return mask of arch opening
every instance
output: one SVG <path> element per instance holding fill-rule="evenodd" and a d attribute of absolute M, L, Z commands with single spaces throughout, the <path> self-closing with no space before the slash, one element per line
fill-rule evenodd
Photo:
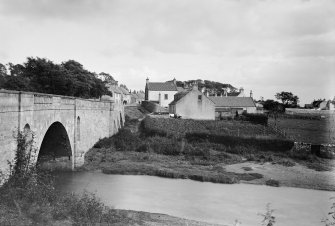
<path fill-rule="evenodd" d="M 80 133 L 80 118 L 78 115 L 77 120 L 77 141 L 80 141 L 80 136 L 81 138 Z"/>
<path fill-rule="evenodd" d="M 48 129 L 44 137 L 38 154 L 37 163 L 40 167 L 45 168 L 52 170 L 65 170 L 72 169 L 72 159 L 71 161 L 72 153 L 71 146 L 69 138 L 66 130 L 64 126 L 59 122 L 54 122 Z"/>
<path fill-rule="evenodd" d="M 123 122 L 122 115 L 120 112 L 120 128 L 124 127 L 123 126 Z"/>

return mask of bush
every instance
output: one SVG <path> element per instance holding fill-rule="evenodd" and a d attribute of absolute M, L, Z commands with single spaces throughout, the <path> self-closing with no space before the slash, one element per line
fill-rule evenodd
<path fill-rule="evenodd" d="M 181 146 L 181 141 L 175 138 L 171 138 L 156 136 L 152 137 L 150 137 L 146 139 L 144 144 L 143 144 L 136 150 L 141 152 L 145 151 L 146 152 L 151 151 L 158 154 L 169 155 L 177 155 L 181 154 L 182 144 Z"/>
<path fill-rule="evenodd" d="M 128 129 L 120 129 L 118 133 L 112 137 L 100 139 L 93 147 L 96 148 L 109 148 L 114 146 L 115 147 L 117 151 L 135 151 L 138 146 L 139 146 L 141 142 L 139 138 L 136 134 L 134 134 Z"/>
<path fill-rule="evenodd" d="M 193 156 L 202 157 L 204 159 L 208 159 L 206 160 L 210 159 L 210 153 L 209 149 L 200 148 L 198 147 L 194 147 L 188 144 L 187 144 L 183 151 L 183 154 L 186 156 Z"/>
<path fill-rule="evenodd" d="M 246 118 L 244 119 L 253 123 L 264 125 L 267 125 L 268 123 L 268 116 L 263 114 L 254 114 L 243 112 L 243 116 Z"/>
<path fill-rule="evenodd" d="M 201 142 L 206 141 L 214 143 L 224 144 L 225 146 L 236 147 L 236 146 L 253 147 L 259 150 L 266 151 L 285 152 L 290 150 L 294 145 L 293 141 L 282 139 L 257 138 L 251 137 L 240 137 L 223 135 L 219 135 L 204 133 L 187 133 L 185 137 L 189 142 Z"/>
<path fill-rule="evenodd" d="M 279 181 L 272 179 L 270 179 L 266 181 L 266 185 L 270 186 L 279 187 Z"/>

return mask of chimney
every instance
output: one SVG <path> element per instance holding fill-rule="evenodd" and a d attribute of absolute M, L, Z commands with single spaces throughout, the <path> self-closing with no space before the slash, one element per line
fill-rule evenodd
<path fill-rule="evenodd" d="M 224 96 L 228 97 L 227 96 L 227 88 L 223 88 L 223 92 Z"/>
<path fill-rule="evenodd" d="M 149 80 L 148 76 L 146 80 L 146 85 L 148 85 L 149 81 Z"/>
<path fill-rule="evenodd" d="M 176 85 L 176 79 L 175 78 L 172 80 L 175 85 Z"/>
<path fill-rule="evenodd" d="M 239 96 L 244 96 L 242 97 L 246 96 L 244 94 L 244 90 L 242 86 L 239 90 L 240 92 Z"/>
<path fill-rule="evenodd" d="M 251 89 L 250 92 L 250 97 L 253 98 L 253 93 Z"/>

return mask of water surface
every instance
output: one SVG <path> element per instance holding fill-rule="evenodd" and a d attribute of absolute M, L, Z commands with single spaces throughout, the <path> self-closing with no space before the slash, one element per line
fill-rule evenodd
<path fill-rule="evenodd" d="M 75 172 L 71 173 L 63 173 L 58 175 L 56 188 L 62 191 L 75 192 L 79 193 L 85 190 L 96 193 L 102 200 L 105 204 L 120 209 L 125 209 L 168 214 L 174 216 L 201 221 L 231 225 L 238 219 L 244 225 L 261 225 L 262 217 L 258 214 L 265 213 L 266 203 L 271 203 L 271 207 L 275 210 L 274 214 L 276 218 L 276 226 L 311 226 L 326 225 L 320 221 L 326 217 L 330 209 L 331 203 L 330 197 L 335 196 L 334 192 L 295 188 L 279 187 L 280 188 L 259 185 L 239 184 L 227 185 L 229 184 L 217 184 L 206 182 L 206 183 L 188 180 L 176 179 L 169 179 L 150 176 L 116 175 L 108 175 L 98 172 Z"/>

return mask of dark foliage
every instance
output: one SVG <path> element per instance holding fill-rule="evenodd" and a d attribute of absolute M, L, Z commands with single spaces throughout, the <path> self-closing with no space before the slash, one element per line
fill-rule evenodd
<path fill-rule="evenodd" d="M 28 57 L 26 62 L 22 65 L 20 64 L 14 65 L 9 62 L 9 75 L 5 70 L 0 77 L 0 88 L 11 90 L 36 92 L 79 97 L 84 98 L 98 98 L 105 94 L 109 94 L 106 83 L 99 79 L 96 74 L 83 68 L 83 65 L 73 60 L 66 61 L 60 64 L 56 64 L 49 60 L 44 58 L 38 58 Z"/>
<path fill-rule="evenodd" d="M 141 143 L 139 142 L 141 142 L 138 136 L 134 134 L 128 129 L 120 129 L 118 133 L 112 137 L 100 139 L 93 147 L 96 148 L 108 148 L 112 146 L 114 146 L 115 147 L 117 151 L 133 151 L 139 147 Z"/>
<path fill-rule="evenodd" d="M 185 137 L 189 142 L 201 142 L 206 141 L 214 143 L 224 144 L 226 146 L 241 146 L 254 147 L 261 151 L 265 151 L 284 152 L 291 150 L 294 144 L 291 140 L 276 139 L 262 138 L 245 137 L 241 137 L 222 135 L 218 135 L 206 133 L 187 133 Z"/>
<path fill-rule="evenodd" d="M 268 116 L 263 114 L 257 114 L 245 113 L 244 111 L 243 116 L 245 116 L 245 120 L 249 121 L 253 123 L 264 125 L 267 125 L 268 123 Z"/>

